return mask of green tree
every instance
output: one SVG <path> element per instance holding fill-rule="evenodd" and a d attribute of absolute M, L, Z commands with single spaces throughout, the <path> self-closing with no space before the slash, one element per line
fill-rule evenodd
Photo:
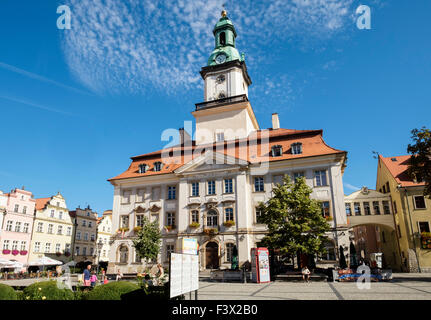
<path fill-rule="evenodd" d="M 268 232 L 262 241 L 264 245 L 273 250 L 278 249 L 280 253 L 290 255 L 297 254 L 301 254 L 313 255 L 325 252 L 324 244 L 327 240 L 325 233 L 331 229 L 323 216 L 320 203 L 316 200 L 309 198 L 313 190 L 306 183 L 303 177 L 297 179 L 294 184 L 287 175 L 283 179 L 283 184 L 278 184 L 273 190 L 273 197 L 266 203 L 261 203 L 259 207 L 261 211 L 261 216 L 260 221 L 266 224 L 268 228 Z"/>
<path fill-rule="evenodd" d="M 145 217 L 144 218 L 143 225 L 141 230 L 137 233 L 137 238 L 133 240 L 133 244 L 136 250 L 140 257 L 149 261 L 151 260 L 156 261 L 160 250 L 161 240 L 161 233 L 157 221 L 151 222 Z"/>
<path fill-rule="evenodd" d="M 415 129 L 411 131 L 412 135 L 413 144 L 409 144 L 407 150 L 411 155 L 408 171 L 411 177 L 415 178 L 419 182 L 425 182 L 425 186 L 424 195 L 431 197 L 431 131 L 424 127 L 421 129 Z"/>

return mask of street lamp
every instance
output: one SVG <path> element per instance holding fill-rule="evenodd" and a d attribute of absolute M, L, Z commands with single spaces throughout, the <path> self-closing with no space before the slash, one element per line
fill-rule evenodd
<path fill-rule="evenodd" d="M 101 238 L 97 244 L 98 253 L 97 266 L 97 274 L 99 271 L 100 255 L 101 250 L 103 246 L 103 240 L 102 242 Z"/>

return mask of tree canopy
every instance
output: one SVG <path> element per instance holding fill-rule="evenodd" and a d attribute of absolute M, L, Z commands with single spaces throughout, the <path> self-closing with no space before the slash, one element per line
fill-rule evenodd
<path fill-rule="evenodd" d="M 157 257 L 160 251 L 161 241 L 161 233 L 159 229 L 158 221 L 151 222 L 145 217 L 144 217 L 142 229 L 137 233 L 137 238 L 133 240 L 133 244 L 136 250 L 140 257 L 146 259 L 147 261 L 152 260 L 157 260 Z"/>
<path fill-rule="evenodd" d="M 264 245 L 271 249 L 278 249 L 283 254 L 289 254 L 300 253 L 312 255 L 325 252 L 324 244 L 327 240 L 325 233 L 330 230 L 330 226 L 326 221 L 322 214 L 321 204 L 316 200 L 310 198 L 312 190 L 306 183 L 303 177 L 297 179 L 295 183 L 292 182 L 287 174 L 283 179 L 283 184 L 277 184 L 273 191 L 273 197 L 266 203 L 261 203 L 259 207 L 261 211 L 261 217 L 259 220 L 268 226 L 268 232 L 262 241 Z"/>
<path fill-rule="evenodd" d="M 411 176 L 419 182 L 425 182 L 425 186 L 424 195 L 431 197 L 431 131 L 424 127 L 421 129 L 415 129 L 411 131 L 412 135 L 413 144 L 409 144 L 407 150 L 411 155 L 409 168 L 408 171 Z"/>

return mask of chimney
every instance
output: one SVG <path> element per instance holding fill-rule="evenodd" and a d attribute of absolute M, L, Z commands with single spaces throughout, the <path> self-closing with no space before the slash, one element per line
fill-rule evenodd
<path fill-rule="evenodd" d="M 192 144 L 189 142 L 191 141 L 191 137 L 188 133 L 184 128 L 180 128 L 179 131 L 180 145 Z"/>
<path fill-rule="evenodd" d="M 276 129 L 280 129 L 280 123 L 278 113 L 273 113 L 272 116 L 272 129 L 274 130 Z"/>

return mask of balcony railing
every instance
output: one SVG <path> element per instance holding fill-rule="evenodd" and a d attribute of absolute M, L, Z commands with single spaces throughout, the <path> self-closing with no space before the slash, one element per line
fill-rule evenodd
<path fill-rule="evenodd" d="M 216 107 L 233 104 L 237 103 L 246 102 L 248 101 L 247 95 L 243 94 L 244 95 L 241 95 L 214 100 L 200 103 L 196 104 L 196 111 L 207 109 L 211 108 Z"/>

